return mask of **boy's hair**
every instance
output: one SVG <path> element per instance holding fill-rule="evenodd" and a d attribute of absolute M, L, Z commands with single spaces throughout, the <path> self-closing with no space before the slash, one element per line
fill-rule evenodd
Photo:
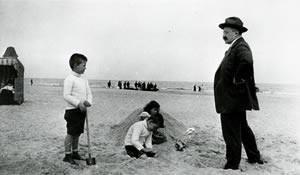
<path fill-rule="evenodd" d="M 147 119 L 147 120 L 152 122 L 158 125 L 159 128 L 164 128 L 165 127 L 164 124 L 164 120 L 163 116 L 159 113 L 158 113 L 156 114 L 155 114 Z"/>
<path fill-rule="evenodd" d="M 154 100 L 151 101 L 147 104 L 146 105 L 144 108 L 144 111 L 149 113 L 150 114 L 151 109 L 155 108 L 159 109 L 160 107 L 159 103 Z"/>
<path fill-rule="evenodd" d="M 73 71 L 74 67 L 80 64 L 84 61 L 87 62 L 87 57 L 82 54 L 76 53 L 75 53 L 70 57 L 69 64 L 70 66 Z"/>

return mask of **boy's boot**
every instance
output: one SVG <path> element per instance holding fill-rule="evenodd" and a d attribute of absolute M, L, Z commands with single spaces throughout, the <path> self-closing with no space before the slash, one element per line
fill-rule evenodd
<path fill-rule="evenodd" d="M 71 154 L 65 154 L 65 156 L 63 160 L 65 162 L 67 162 L 74 165 L 78 165 L 73 159 Z"/>
<path fill-rule="evenodd" d="M 84 160 L 78 153 L 78 151 L 76 151 L 72 153 L 72 159 L 79 160 Z"/>

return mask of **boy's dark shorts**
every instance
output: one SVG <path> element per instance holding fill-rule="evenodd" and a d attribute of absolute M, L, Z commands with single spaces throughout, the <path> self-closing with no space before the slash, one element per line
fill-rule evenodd
<path fill-rule="evenodd" d="M 65 111 L 64 119 L 67 121 L 67 126 L 66 124 L 67 129 L 67 133 L 70 135 L 74 136 L 78 136 L 82 133 L 84 132 L 84 127 L 86 115 L 86 112 L 81 112 L 79 108 L 75 108 L 77 109 L 70 109 Z"/>

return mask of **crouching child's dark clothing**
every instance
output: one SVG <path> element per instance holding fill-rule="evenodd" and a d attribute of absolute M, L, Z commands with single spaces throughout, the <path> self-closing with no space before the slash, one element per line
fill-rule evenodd
<path fill-rule="evenodd" d="M 131 145 L 127 145 L 126 147 L 125 145 L 125 149 L 128 155 L 131 157 L 139 158 L 140 157 L 144 154 L 148 157 L 154 157 L 155 155 L 155 153 L 153 152 L 143 152 L 142 150 L 140 151 L 135 147 Z"/>
<path fill-rule="evenodd" d="M 135 147 L 131 145 L 126 145 L 125 148 L 127 154 L 131 157 L 139 158 L 143 153 L 144 152 L 140 151 Z"/>
<path fill-rule="evenodd" d="M 167 141 L 167 138 L 163 132 L 156 130 L 157 131 L 153 131 L 152 138 L 152 144 L 159 144 L 163 143 Z"/>

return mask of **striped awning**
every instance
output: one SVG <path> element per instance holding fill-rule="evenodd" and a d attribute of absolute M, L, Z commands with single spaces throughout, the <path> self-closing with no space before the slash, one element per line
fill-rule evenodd
<path fill-rule="evenodd" d="M 18 64 L 18 63 L 17 59 L 11 58 L 0 58 L 0 65 L 13 65 L 11 66 Z"/>

